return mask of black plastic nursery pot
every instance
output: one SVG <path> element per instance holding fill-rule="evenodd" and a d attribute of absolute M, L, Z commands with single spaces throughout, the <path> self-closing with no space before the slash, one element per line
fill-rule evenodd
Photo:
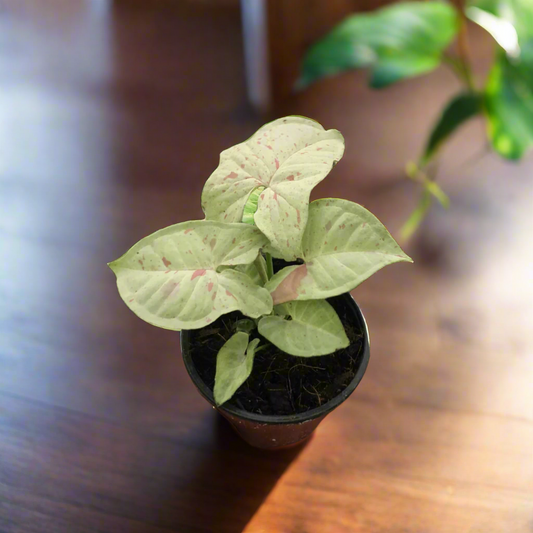
<path fill-rule="evenodd" d="M 235 430 L 246 442 L 255 447 L 269 450 L 285 448 L 299 444 L 309 438 L 321 421 L 351 395 L 360 382 L 366 370 L 370 356 L 369 337 L 366 321 L 359 307 L 349 293 L 340 296 L 345 300 L 346 306 L 349 310 L 349 317 L 350 325 L 361 333 L 361 347 L 353 378 L 339 394 L 320 406 L 297 414 L 289 415 L 265 415 L 246 411 L 228 403 L 221 406 L 215 406 L 212 389 L 202 380 L 191 356 L 191 331 L 181 331 L 181 350 L 186 368 L 192 380 L 202 396 L 226 418 Z"/>

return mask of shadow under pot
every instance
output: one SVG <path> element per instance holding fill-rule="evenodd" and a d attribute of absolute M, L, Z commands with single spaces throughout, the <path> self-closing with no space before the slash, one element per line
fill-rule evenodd
<path fill-rule="evenodd" d="M 299 364 L 298 360 L 319 372 L 321 362 L 336 363 L 339 375 L 315 377 L 320 380 L 326 378 L 330 383 L 336 383 L 336 394 L 316 407 L 298 412 L 297 407 L 292 414 L 266 414 L 245 410 L 242 402 L 234 397 L 221 406 L 216 406 L 213 398 L 214 370 L 216 366 L 216 352 L 212 350 L 208 353 L 197 345 L 199 336 L 206 337 L 213 328 L 198 330 L 181 332 L 181 350 L 186 368 L 192 380 L 203 397 L 227 419 L 235 430 L 246 442 L 255 447 L 263 449 L 280 449 L 299 444 L 309 438 L 321 421 L 350 396 L 360 382 L 366 370 L 370 354 L 368 329 L 362 312 L 349 293 L 347 293 L 327 300 L 338 312 L 350 341 L 350 346 L 329 355 L 306 358 L 282 354 L 287 358 L 294 358 L 295 364 Z M 211 361 L 211 374 L 207 375 L 199 365 L 205 366 L 205 361 Z M 259 372 L 254 363 L 251 379 L 255 371 Z M 337 358 L 333 360 L 325 358 Z"/>

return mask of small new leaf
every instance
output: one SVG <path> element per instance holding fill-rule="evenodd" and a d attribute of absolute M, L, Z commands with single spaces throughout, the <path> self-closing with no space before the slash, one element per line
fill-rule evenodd
<path fill-rule="evenodd" d="M 265 258 L 260 253 L 254 262 L 246 265 L 239 265 L 232 267 L 236 270 L 245 274 L 252 280 L 255 285 L 263 286 L 265 282 L 264 278 L 262 274 L 266 269 L 266 263 Z"/>
<path fill-rule="evenodd" d="M 340 319 L 331 305 L 324 300 L 310 300 L 306 301 L 294 301 L 275 307 L 276 316 L 269 316 L 261 318 L 258 325 L 259 333 L 286 353 L 297 356 L 309 357 L 330 354 L 337 350 L 348 346 L 349 342 Z M 289 315 L 292 319 L 286 320 L 283 315 Z"/>
<path fill-rule="evenodd" d="M 243 213 L 242 222 L 253 225 L 255 224 L 254 217 L 258 207 L 258 203 L 259 197 L 265 188 L 266 187 L 258 187 L 252 191 L 245 204 Z"/>
<path fill-rule="evenodd" d="M 286 267 L 274 275 L 265 286 L 271 293 L 275 305 L 294 300 L 306 300 L 328 298 L 351 290 L 384 266 L 401 261 L 413 262 L 401 249 L 379 220 L 362 206 L 346 200 L 336 199 L 322 199 L 310 203 L 309 219 L 302 243 L 304 264 Z"/>
<path fill-rule="evenodd" d="M 260 341 L 259 339 L 254 339 L 249 344 L 249 336 L 246 332 L 239 331 L 232 336 L 222 347 L 217 355 L 214 391 L 214 397 L 216 405 L 221 405 L 230 399 L 239 387 L 244 383 L 251 373 L 253 366 L 253 362 L 256 349 Z"/>

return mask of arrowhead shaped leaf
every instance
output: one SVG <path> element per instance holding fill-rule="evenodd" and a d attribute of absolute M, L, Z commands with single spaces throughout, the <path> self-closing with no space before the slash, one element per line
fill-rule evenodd
<path fill-rule="evenodd" d="M 400 261 L 412 261 L 401 249 L 378 219 L 360 205 L 342 199 L 322 199 L 310 203 L 309 219 L 302 243 L 304 264 L 284 268 L 272 277 L 265 286 L 271 293 L 275 305 L 294 300 L 320 299 L 338 295 L 351 290 L 374 273 L 385 266 Z"/>
<path fill-rule="evenodd" d="M 533 40 L 523 46 L 521 56 L 517 58 L 510 58 L 502 51 L 498 54 L 498 58 L 489 75 L 486 90 L 485 108 L 487 112 L 489 137 L 495 150 L 504 157 L 512 160 L 520 159 L 523 155 L 533 144 Z"/>
<path fill-rule="evenodd" d="M 174 330 L 201 328 L 225 313 L 236 310 L 242 311 L 245 315 L 256 318 L 271 311 L 272 303 L 269 292 L 258 286 L 244 273 L 229 268 L 218 273 L 217 268 L 223 265 L 242 265 L 254 261 L 260 249 L 267 241 L 257 228 L 244 224 L 228 224 L 212 221 L 192 221 L 174 225 L 156 232 L 138 242 L 123 256 L 109 265 L 116 275 L 119 293 L 130 309 L 142 319 L 159 327 Z"/>
<path fill-rule="evenodd" d="M 431 71 L 440 64 L 443 51 L 449 46 L 457 31 L 457 15 L 453 7 L 441 2 L 407 2 L 383 8 L 370 13 L 352 15 L 339 24 L 333 31 L 311 48 L 304 60 L 300 85 L 305 86 L 322 77 L 336 74 L 349 69 L 371 67 L 373 71 L 371 86 L 377 88 L 386 86 L 397 81 Z"/>
<path fill-rule="evenodd" d="M 202 205 L 207 219 L 239 223 L 243 218 L 244 208 L 251 193 L 259 187 L 265 187 L 257 200 L 257 209 L 253 217 L 256 225 L 287 260 L 296 259 L 301 253 L 300 245 L 307 218 L 310 191 L 323 180 L 344 153 L 344 141 L 342 135 L 336 130 L 325 131 L 320 124 L 304 117 L 290 116 L 267 124 L 261 128 L 248 140 L 221 153 L 219 166 L 207 181 L 202 194 Z"/>
<path fill-rule="evenodd" d="M 249 335 L 241 331 L 234 334 L 222 347 L 217 355 L 214 394 L 215 404 L 220 405 L 229 400 L 240 386 L 244 383 L 251 373 L 253 366 L 253 362 L 256 348 L 260 341 L 259 339 L 254 339 L 249 344 Z"/>
<path fill-rule="evenodd" d="M 294 301 L 276 307 L 276 315 L 282 314 L 291 316 L 292 320 L 287 320 L 281 316 L 269 316 L 261 318 L 258 325 L 259 333 L 285 352 L 292 355 L 306 357 L 331 354 L 338 349 L 347 347 L 349 342 L 340 319 L 331 305 L 324 300 L 309 300 L 307 301 Z"/>
<path fill-rule="evenodd" d="M 441 144 L 463 123 L 477 114 L 482 112 L 483 99 L 481 95 L 472 93 L 466 93 L 457 96 L 451 100 L 443 112 L 432 132 L 425 150 L 422 160 L 422 164 L 426 164 L 431 159 L 438 149 Z"/>

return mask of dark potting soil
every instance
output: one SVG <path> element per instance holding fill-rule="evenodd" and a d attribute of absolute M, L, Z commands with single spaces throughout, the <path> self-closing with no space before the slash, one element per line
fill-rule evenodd
<path fill-rule="evenodd" d="M 299 357 L 286 354 L 268 341 L 255 330 L 249 338 L 261 338 L 259 346 L 266 345 L 255 356 L 251 375 L 226 404 L 250 412 L 266 415 L 288 415 L 301 413 L 320 406 L 332 399 L 343 391 L 352 380 L 359 366 L 362 355 L 363 332 L 352 323 L 353 312 L 349 307 L 345 296 L 337 296 L 327 300 L 338 313 L 350 341 L 350 345 L 329 355 L 309 357 Z M 208 327 L 190 331 L 191 358 L 201 379 L 212 391 L 214 386 L 217 353 L 223 345 L 235 332 L 234 325 L 236 321 L 244 317 L 240 312 L 233 312 L 221 317 Z"/>

